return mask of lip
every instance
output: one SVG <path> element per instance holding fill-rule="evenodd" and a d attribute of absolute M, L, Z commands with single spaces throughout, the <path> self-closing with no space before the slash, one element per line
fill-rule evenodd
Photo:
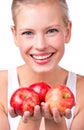
<path fill-rule="evenodd" d="M 32 54 L 30 55 L 35 63 L 40 64 L 41 65 L 46 64 L 51 61 L 52 57 L 54 54 L 54 52 L 50 53 L 47 53 L 43 54 L 45 53 L 36 54 Z"/>

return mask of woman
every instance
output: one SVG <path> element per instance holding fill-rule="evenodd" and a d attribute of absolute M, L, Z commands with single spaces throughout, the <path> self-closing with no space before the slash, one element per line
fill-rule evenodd
<path fill-rule="evenodd" d="M 11 28 L 16 46 L 20 49 L 20 52 L 22 57 L 25 62 L 25 64 L 16 68 L 14 68 L 10 70 L 5 70 L 0 72 L 0 93 L 4 93 L 0 95 L 0 129 L 3 130 L 15 130 L 13 129 L 20 130 L 74 130 L 84 130 L 83 116 L 84 114 L 84 104 L 83 106 L 84 98 L 84 93 L 83 95 L 84 87 L 84 77 L 79 75 L 77 75 L 62 68 L 58 65 L 64 54 L 65 48 L 65 44 L 66 44 L 70 41 L 72 24 L 70 20 L 69 19 L 68 12 L 68 8 L 67 4 L 65 0 L 13 0 L 12 7 L 12 13 L 14 24 Z M 25 112 L 23 116 L 24 117 L 18 116 L 18 115 L 14 113 L 13 108 L 10 108 L 9 113 L 10 111 L 10 115 L 8 113 L 8 103 L 10 106 L 10 98 L 13 92 L 18 88 L 23 86 L 26 87 L 33 83 L 39 82 L 42 81 L 48 83 L 51 87 L 59 83 L 62 84 L 67 85 L 73 92 L 76 97 L 76 104 L 75 109 L 76 110 L 72 109 L 72 118 L 71 116 L 71 112 L 70 110 L 66 110 L 64 116 L 61 117 L 57 109 L 53 109 L 53 115 L 50 114 L 48 105 L 46 103 L 42 103 L 42 109 L 44 109 L 40 111 L 40 106 L 36 105 L 33 116 L 31 116 L 29 112 Z M 43 114 L 40 112 L 43 111 Z M 68 119 L 66 118 L 71 118 L 72 119 Z M 43 117 L 40 115 L 44 115 Z M 12 117 L 10 117 L 11 114 Z M 11 118 L 14 117 L 16 118 Z"/>

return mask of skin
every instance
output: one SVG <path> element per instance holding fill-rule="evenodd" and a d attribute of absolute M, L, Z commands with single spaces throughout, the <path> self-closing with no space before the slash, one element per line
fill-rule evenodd
<path fill-rule="evenodd" d="M 15 22 L 15 26 L 12 26 L 11 28 L 16 46 L 19 47 L 21 55 L 25 62 L 25 64 L 21 66 L 17 67 L 18 78 L 20 87 L 25 86 L 26 87 L 32 83 L 43 81 L 44 81 L 52 86 L 59 83 L 62 84 L 66 84 L 66 82 L 68 75 L 68 71 L 58 66 L 59 61 L 61 60 L 64 54 L 65 46 L 69 41 L 71 36 L 71 23 L 69 20 L 68 24 L 67 28 L 63 21 L 61 11 L 58 4 L 39 4 L 39 6 L 35 5 L 26 5 L 20 10 L 16 16 Z M 31 117 L 29 112 L 25 112 L 18 125 L 18 130 L 45 130 L 43 129 L 50 130 L 67 130 L 66 123 L 64 117 L 61 117 L 56 109 L 53 110 L 53 117 L 49 112 L 48 104 L 42 103 L 42 113 L 45 118 L 41 122 L 41 116 L 40 107 L 38 106 L 35 107 L 34 117 Z M 77 75 L 77 86 L 76 90 L 77 96 L 76 105 L 75 116 L 71 126 L 71 130 L 84 130 L 84 125 L 83 121 L 84 115 L 84 104 L 83 106 L 84 98 L 84 93 L 83 95 L 84 89 L 84 77 L 82 76 Z M 4 93 L 0 95 L 0 129 L 5 130 L 9 130 L 9 124 L 7 116 L 8 115 L 7 100 L 8 81 L 7 80 L 8 76 L 8 72 L 9 71 L 5 70 L 4 71 L 0 71 L 0 93 Z M 71 113 L 70 109 L 65 112 L 66 117 L 70 119 Z M 14 117 L 16 116 L 12 108 L 10 108 L 9 111 L 11 116 Z M 39 117 L 39 119 L 36 118 Z M 81 123 L 80 121 L 81 118 Z"/>

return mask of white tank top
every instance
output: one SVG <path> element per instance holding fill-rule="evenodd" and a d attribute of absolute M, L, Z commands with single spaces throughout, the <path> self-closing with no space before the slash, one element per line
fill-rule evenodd
<path fill-rule="evenodd" d="M 12 94 L 15 90 L 19 88 L 19 86 L 17 74 L 16 68 L 12 68 L 14 69 L 9 69 L 8 72 L 8 108 L 10 105 L 10 99 Z M 73 93 L 75 97 L 76 100 L 76 74 L 71 72 L 69 72 L 67 81 L 66 85 L 70 88 Z M 21 117 L 22 116 L 14 117 L 16 118 L 11 118 L 9 114 L 8 113 L 8 117 L 10 125 L 10 130 L 17 130 L 17 127 L 19 123 L 19 121 Z M 70 130 L 70 128 L 74 115 L 74 111 L 75 107 L 73 107 L 72 110 L 72 118 L 71 119 L 67 119 L 65 118 L 67 126 L 67 129 Z"/>

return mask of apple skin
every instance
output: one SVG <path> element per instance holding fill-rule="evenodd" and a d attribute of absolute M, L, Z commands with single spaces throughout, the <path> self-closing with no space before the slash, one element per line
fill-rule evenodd
<path fill-rule="evenodd" d="M 38 83 L 31 84 L 28 88 L 35 91 L 35 92 L 39 94 L 40 100 L 40 102 L 44 102 L 45 100 L 45 96 L 49 89 L 51 88 L 50 85 L 46 84 L 48 83 L 42 82 L 36 82 Z"/>
<path fill-rule="evenodd" d="M 47 93 L 45 97 L 45 102 L 49 105 L 50 109 L 51 114 L 52 113 L 52 109 L 55 108 L 57 108 L 60 114 L 60 115 L 64 115 L 65 111 L 67 108 L 71 109 L 75 104 L 75 99 L 73 94 L 69 88 L 67 86 L 59 84 L 60 85 L 56 85 L 50 89 Z"/>
<path fill-rule="evenodd" d="M 10 101 L 11 108 L 12 107 L 13 107 L 15 111 L 15 113 L 17 113 L 19 115 L 24 115 L 22 114 L 26 111 L 29 111 L 32 116 L 34 109 L 35 105 L 40 105 L 40 100 L 38 94 L 32 90 L 31 90 L 27 88 L 22 87 L 18 89 L 12 94 Z"/>

